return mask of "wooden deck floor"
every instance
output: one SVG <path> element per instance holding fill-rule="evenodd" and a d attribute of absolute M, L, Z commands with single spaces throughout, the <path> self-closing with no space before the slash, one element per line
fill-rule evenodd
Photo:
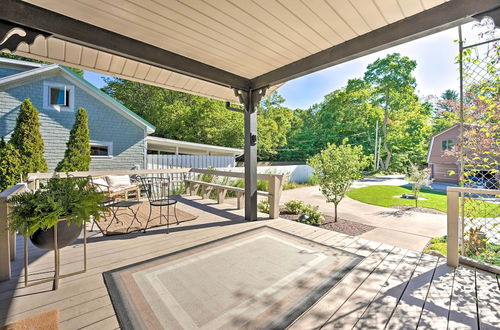
<path fill-rule="evenodd" d="M 157 228 L 145 234 L 139 233 L 110 237 L 103 237 L 95 232 L 90 233 L 88 248 L 88 269 L 86 273 L 62 279 L 59 290 L 51 291 L 51 284 L 23 288 L 23 272 L 22 239 L 18 243 L 18 257 L 13 266 L 14 279 L 0 283 L 0 324 L 12 322 L 54 309 L 59 309 L 61 329 L 93 328 L 98 329 L 114 329 L 119 327 L 106 287 L 103 281 L 102 272 L 210 241 L 259 226 L 268 225 L 321 243 L 330 245 L 362 255 L 364 259 L 334 287 L 292 325 L 293 329 L 344 328 L 372 329 L 431 328 L 494 328 L 500 326 L 500 291 L 498 278 L 493 275 L 467 267 L 449 268 L 444 260 L 431 256 L 286 220 L 269 220 L 253 222 L 244 222 L 241 212 L 226 204 L 218 205 L 211 201 L 188 197 L 183 197 L 179 207 L 186 211 L 199 216 L 196 220 L 172 226 L 169 234 L 165 235 L 165 228 Z M 49 276 L 53 263 L 53 255 L 31 248 L 30 271 L 37 277 Z M 78 270 L 82 264 L 82 244 L 61 250 L 62 273 Z"/>

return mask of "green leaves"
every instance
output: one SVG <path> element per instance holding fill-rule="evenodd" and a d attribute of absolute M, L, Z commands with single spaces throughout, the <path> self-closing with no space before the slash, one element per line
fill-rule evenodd
<path fill-rule="evenodd" d="M 369 158 L 364 155 L 362 146 L 352 146 L 348 144 L 346 139 L 342 144 L 338 146 L 333 144 L 328 145 L 328 147 L 313 157 L 309 159 L 308 163 L 313 169 L 314 176 L 319 180 L 321 193 L 326 197 L 327 201 L 335 204 L 335 211 L 337 206 L 343 198 L 354 180 L 360 179 L 362 175 L 361 171 L 369 165 Z M 334 218 L 337 219 L 337 211 Z"/>
<path fill-rule="evenodd" d="M 75 121 L 71 131 L 65 152 L 64 158 L 60 161 L 55 170 L 59 172 L 88 171 L 91 163 L 90 150 L 90 141 L 88 123 L 88 117 L 85 108 L 79 108 L 76 114 Z"/>

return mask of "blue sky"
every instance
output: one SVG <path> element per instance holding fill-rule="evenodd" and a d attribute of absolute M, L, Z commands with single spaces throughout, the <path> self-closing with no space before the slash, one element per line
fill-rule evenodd
<path fill-rule="evenodd" d="M 417 61 L 417 67 L 414 73 L 417 81 L 417 91 L 420 96 L 439 95 L 446 89 L 453 89 L 458 90 L 458 74 L 457 67 L 454 63 L 458 50 L 458 45 L 454 42 L 458 37 L 457 28 L 454 28 L 398 46 L 353 60 L 288 82 L 278 90 L 286 100 L 285 106 L 293 109 L 298 108 L 305 109 L 316 103 L 321 102 L 326 94 L 345 85 L 348 79 L 362 77 L 367 66 L 378 58 L 383 57 L 390 53 L 397 52 L 412 59 Z M 98 87 L 104 86 L 103 75 L 91 72 L 85 72 L 85 78 Z"/>

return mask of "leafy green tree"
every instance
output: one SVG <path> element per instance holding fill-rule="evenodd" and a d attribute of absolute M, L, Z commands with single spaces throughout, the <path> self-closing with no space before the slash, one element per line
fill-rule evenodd
<path fill-rule="evenodd" d="M 363 154 L 363 146 L 352 146 L 348 143 L 346 138 L 341 145 L 329 144 L 326 149 L 309 159 L 308 163 L 313 169 L 314 176 L 318 179 L 322 194 L 326 197 L 327 201 L 334 204 L 335 212 L 335 222 L 338 217 L 337 213 L 338 205 L 341 201 L 350 187 L 354 180 L 360 179 L 363 176 L 361 171 L 369 165 L 369 158 Z"/>
<path fill-rule="evenodd" d="M 11 143 L 5 143 L 3 137 L 2 137 L 0 145 L 0 192 L 4 191 L 21 180 L 21 167 L 20 154 Z"/>
<path fill-rule="evenodd" d="M 87 111 L 83 108 L 79 108 L 76 114 L 74 125 L 71 130 L 64 157 L 58 164 L 55 170 L 58 172 L 89 171 L 91 159 L 90 154 L 90 143 Z"/>
<path fill-rule="evenodd" d="M 383 146 L 385 154 L 385 160 L 383 163 L 383 169 L 386 170 L 390 168 L 393 151 L 388 141 L 390 126 L 394 113 L 405 109 L 397 106 L 402 103 L 396 101 L 398 94 L 413 94 L 416 86 L 416 81 L 412 74 L 413 71 L 416 67 L 416 61 L 411 60 L 407 57 L 402 57 L 399 53 L 388 54 L 385 58 L 378 59 L 373 63 L 368 66 L 364 76 L 365 81 L 371 84 L 374 89 L 374 98 L 377 103 L 381 105 L 384 110 L 382 125 L 382 132 Z"/>
<path fill-rule="evenodd" d="M 48 169 L 44 156 L 44 144 L 40 130 L 40 124 L 38 111 L 32 104 L 29 98 L 26 98 L 21 105 L 19 113 L 17 118 L 16 125 L 9 141 L 19 152 L 21 163 L 21 172 L 24 179 L 29 172 L 46 172 Z"/>
<path fill-rule="evenodd" d="M 459 105 L 458 94 L 455 90 L 448 89 L 443 92 L 440 97 L 435 103 L 433 114 L 432 123 L 433 129 L 432 136 L 455 124 L 459 122 Z"/>

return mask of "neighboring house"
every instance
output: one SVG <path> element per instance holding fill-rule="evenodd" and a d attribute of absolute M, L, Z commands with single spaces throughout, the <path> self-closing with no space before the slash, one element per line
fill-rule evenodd
<path fill-rule="evenodd" d="M 9 139 L 15 125 L 21 103 L 28 97 L 39 112 L 41 127 L 41 133 L 44 140 L 46 160 L 50 171 L 54 170 L 59 161 L 63 158 L 70 131 L 74 122 L 76 110 L 81 106 L 87 110 L 89 121 L 89 133 L 91 141 L 91 170 L 102 170 L 147 168 L 148 142 L 151 150 L 174 154 L 232 156 L 234 164 L 234 157 L 243 153 L 242 149 L 236 149 L 151 137 L 147 136 L 155 131 L 155 127 L 91 84 L 67 68 L 57 65 L 48 65 L 4 58 L 0 58 L 0 135 Z"/>
<path fill-rule="evenodd" d="M 459 139 L 460 133 L 460 124 L 456 124 L 438 133 L 432 137 L 428 154 L 427 161 L 431 170 L 431 177 L 434 181 L 439 182 L 458 184 L 459 178 L 459 161 L 457 157 L 446 153 L 446 151 L 451 151 Z M 498 174 L 493 173 L 491 170 L 476 168 L 474 172 L 474 177 L 470 178 L 477 186 L 485 188 L 495 188 L 499 180 Z M 473 124 L 465 124 L 469 125 Z"/>

